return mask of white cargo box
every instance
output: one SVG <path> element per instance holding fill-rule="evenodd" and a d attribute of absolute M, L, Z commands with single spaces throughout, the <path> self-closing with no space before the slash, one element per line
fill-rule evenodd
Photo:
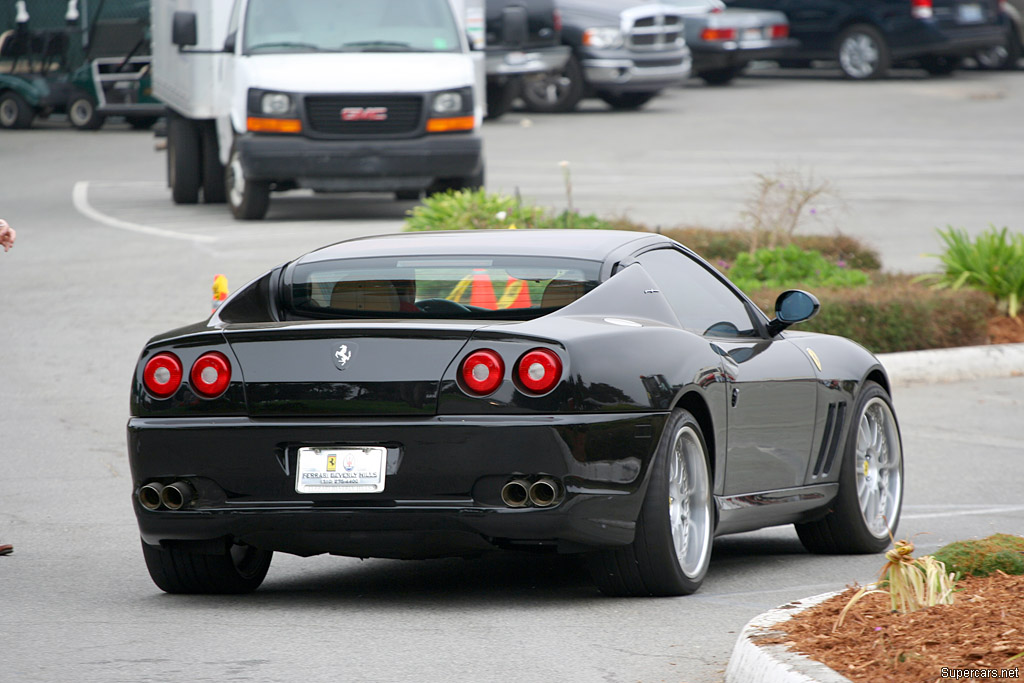
<path fill-rule="evenodd" d="M 216 70 L 222 68 L 221 61 L 228 58 L 219 52 L 223 49 L 234 0 L 152 0 L 151 7 L 153 59 L 152 66 L 154 95 L 178 113 L 193 119 L 209 119 L 228 113 L 217 110 L 226 99 L 215 91 Z M 172 42 L 173 15 L 178 11 L 193 11 L 197 16 L 198 44 L 182 52 Z M 216 51 L 218 54 L 197 54 L 191 51 Z"/>

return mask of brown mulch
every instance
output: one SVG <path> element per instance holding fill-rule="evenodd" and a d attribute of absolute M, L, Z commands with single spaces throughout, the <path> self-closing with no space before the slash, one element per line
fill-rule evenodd
<path fill-rule="evenodd" d="M 990 342 L 994 344 L 1011 343 L 1020 343 L 1024 342 L 1024 314 L 1015 318 L 1010 318 L 1006 316 L 1001 316 L 990 318 L 988 325 L 988 331 Z"/>
<path fill-rule="evenodd" d="M 787 635 L 760 641 L 764 643 L 780 643 L 823 663 L 851 680 L 875 683 L 928 683 L 953 679 L 954 672 L 943 672 L 943 668 L 993 670 L 1004 679 L 1024 678 L 1024 657 L 1009 659 L 1024 651 L 1024 577 L 997 573 L 985 578 L 966 577 L 958 581 L 955 604 L 932 607 L 910 614 L 890 613 L 888 595 L 874 594 L 865 596 L 850 609 L 842 626 L 833 634 L 832 629 L 856 589 L 850 588 L 842 594 L 804 611 L 776 627 Z"/>

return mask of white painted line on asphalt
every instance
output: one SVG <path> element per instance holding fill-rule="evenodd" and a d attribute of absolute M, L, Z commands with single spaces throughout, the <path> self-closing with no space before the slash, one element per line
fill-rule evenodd
<path fill-rule="evenodd" d="M 938 518 L 967 516 L 976 515 L 996 515 L 1005 513 L 1018 512 L 1024 511 L 1024 505 L 1017 505 L 1013 506 L 1001 506 L 973 509 L 962 509 L 931 513 L 907 514 L 901 515 L 900 521 Z"/>
<path fill-rule="evenodd" d="M 77 181 L 73 189 L 73 203 L 76 209 L 83 215 L 99 223 L 116 229 L 163 238 L 189 241 L 199 243 L 211 243 L 217 241 L 217 237 L 184 233 L 131 222 L 121 220 L 105 214 L 94 208 L 89 202 L 88 193 L 90 185 L 90 181 Z"/>

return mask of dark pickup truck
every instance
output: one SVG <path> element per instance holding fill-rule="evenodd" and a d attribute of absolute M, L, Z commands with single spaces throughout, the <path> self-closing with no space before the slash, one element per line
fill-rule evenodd
<path fill-rule="evenodd" d="M 505 113 L 521 90 L 523 81 L 561 71 L 569 57 L 569 48 L 561 45 L 561 16 L 553 0 L 487 0 L 485 24 L 486 40 L 487 118 L 494 119 Z"/>

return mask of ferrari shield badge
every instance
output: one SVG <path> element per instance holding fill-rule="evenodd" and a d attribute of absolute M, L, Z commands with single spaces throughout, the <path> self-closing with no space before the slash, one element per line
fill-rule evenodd
<path fill-rule="evenodd" d="M 334 365 L 340 370 L 345 370 L 350 364 L 357 351 L 357 346 L 352 343 L 346 343 L 336 346 L 333 355 Z"/>

